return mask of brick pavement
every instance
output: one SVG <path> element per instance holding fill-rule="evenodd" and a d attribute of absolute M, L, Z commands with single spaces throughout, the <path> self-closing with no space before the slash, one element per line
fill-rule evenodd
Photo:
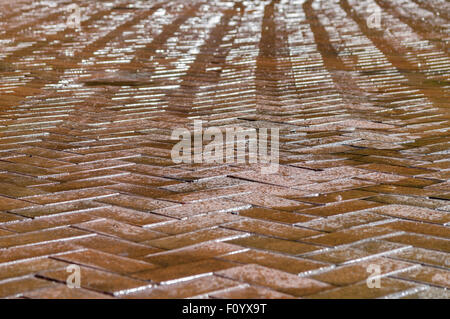
<path fill-rule="evenodd" d="M 449 4 L 444 0 L 200 1 L 37 1 L 0 1 L 0 298 L 449 298 L 450 278 L 450 204 L 449 118 L 450 111 Z M 280 165 L 276 174 L 261 174 L 259 164 L 220 163 L 206 164 L 174 163 L 170 153 L 176 142 L 170 138 L 174 128 L 193 128 L 193 120 L 202 120 L 204 127 L 278 128 Z M 79 29 L 67 28 L 68 5 L 78 4 L 81 20 Z M 71 289 L 66 286 L 69 265 L 79 265 L 81 288 Z M 379 9 L 381 28 L 372 28 L 366 22 Z M 380 288 L 369 288 L 373 267 L 377 267 Z"/>

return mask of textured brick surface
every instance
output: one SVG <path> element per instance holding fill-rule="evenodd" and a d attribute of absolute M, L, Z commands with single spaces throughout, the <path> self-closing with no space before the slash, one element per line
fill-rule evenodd
<path fill-rule="evenodd" d="M 449 112 L 450 108 L 449 5 L 445 0 L 374 0 L 230 1 L 182 0 L 40 1 L 0 1 L 0 298 L 450 298 L 450 207 Z M 272 174 L 261 174 L 261 164 L 239 163 L 174 163 L 171 158 L 173 129 L 193 129 L 193 120 L 203 120 L 204 127 L 279 128 L 279 170 Z M 80 265 L 80 288 L 72 289 L 66 285 L 68 265 Z M 70 2 L 80 6 L 80 29 L 67 26 Z M 376 8 L 381 13 L 380 28 L 371 28 L 366 21 Z M 380 288 L 370 288 L 369 280 L 379 280 Z"/>

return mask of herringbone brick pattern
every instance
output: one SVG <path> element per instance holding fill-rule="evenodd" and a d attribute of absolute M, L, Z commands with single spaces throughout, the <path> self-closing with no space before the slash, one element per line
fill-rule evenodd
<path fill-rule="evenodd" d="M 0 1 L 0 298 L 449 298 L 450 278 L 450 178 L 449 135 L 450 106 L 449 5 L 446 0 L 359 0 L 151 1 L 112 0 L 107 2 L 83 0 L 39 1 Z M 192 128 L 195 119 L 214 127 L 280 128 L 280 165 L 278 173 L 263 175 L 258 164 L 175 164 L 171 158 L 173 129 Z M 68 6 L 74 3 L 82 9 L 79 29 L 67 28 Z M 81 288 L 67 288 L 68 265 L 81 266 Z M 373 264 L 379 267 L 380 288 L 370 288 L 367 282 Z M 366 22 L 374 8 L 381 12 L 381 28 L 373 29 Z"/>

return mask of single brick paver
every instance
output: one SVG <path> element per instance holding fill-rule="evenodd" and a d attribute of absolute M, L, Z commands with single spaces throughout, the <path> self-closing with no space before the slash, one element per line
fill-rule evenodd
<path fill-rule="evenodd" d="M 450 298 L 450 156 L 449 121 L 450 107 L 449 4 L 443 0 L 304 0 L 298 1 L 178 0 L 26 1 L 0 1 L 0 235 L 0 298 Z M 279 141 L 271 139 L 266 148 L 279 150 L 277 170 L 263 173 L 267 163 L 249 161 L 255 153 L 246 137 L 239 136 L 221 162 L 197 161 L 198 151 L 207 151 L 209 141 L 197 131 L 194 120 L 201 120 L 204 131 L 224 133 L 236 127 L 258 132 L 279 130 Z M 177 162 L 172 155 L 178 141 L 171 137 L 182 128 L 189 133 L 191 162 Z M 66 284 L 74 265 L 80 272 L 80 288 L 72 289 Z M 247 155 L 243 163 L 232 156 L 243 145 Z M 75 13 L 80 12 L 80 26 L 69 24 Z M 77 10 L 67 10 L 71 3 Z"/>

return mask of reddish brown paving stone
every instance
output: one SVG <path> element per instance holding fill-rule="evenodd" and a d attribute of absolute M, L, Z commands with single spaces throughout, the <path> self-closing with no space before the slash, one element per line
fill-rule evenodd
<path fill-rule="evenodd" d="M 362 180 L 362 179 L 347 178 L 343 179 L 334 180 L 326 182 L 317 183 L 301 186 L 295 186 L 296 188 L 304 191 L 302 197 L 307 196 L 312 196 L 317 194 L 326 193 L 333 193 L 343 191 L 370 186 L 374 184 L 374 182 Z"/>
<path fill-rule="evenodd" d="M 52 194 L 47 194 L 31 196 L 26 197 L 22 198 L 33 203 L 41 204 L 45 205 L 51 203 L 63 203 L 67 202 L 85 200 L 98 199 L 104 197 L 108 197 L 113 196 L 116 192 L 106 190 L 101 188 L 100 188 L 86 190 L 86 189 L 70 191 L 66 191 Z"/>
<path fill-rule="evenodd" d="M 197 214 L 202 214 L 214 212 L 233 212 L 249 208 L 250 206 L 249 204 L 230 201 L 226 199 L 215 199 L 215 200 L 196 202 L 183 205 L 179 204 L 175 206 L 164 208 L 154 210 L 153 212 L 161 215 L 177 218 L 183 218 L 196 215 Z"/>
<path fill-rule="evenodd" d="M 384 194 L 382 195 L 376 196 L 368 198 L 368 200 L 382 203 L 386 204 L 403 205 L 416 206 L 425 208 L 436 209 L 440 209 L 448 203 L 443 200 L 436 199 L 432 199 L 420 197 L 416 197 L 399 195 L 392 195 Z"/>
<path fill-rule="evenodd" d="M 224 228 L 237 230 L 246 232 L 254 234 L 261 234 L 275 237 L 290 240 L 297 240 L 301 238 L 316 235 L 321 233 L 319 232 L 308 229 L 285 225 L 277 223 L 263 221 L 259 220 L 249 219 L 244 219 L 239 221 L 228 223 L 222 226 Z"/>
<path fill-rule="evenodd" d="M 448 228 L 448 227 L 437 224 L 426 223 L 420 222 L 400 220 L 396 220 L 391 222 L 380 225 L 378 227 L 391 229 L 393 230 L 402 231 L 419 234 L 445 238 L 448 239 L 450 238 L 450 234 Z"/>
<path fill-rule="evenodd" d="M 27 298 L 36 299 L 110 299 L 111 296 L 80 288 L 70 288 L 65 285 L 55 285 L 54 287 L 44 288 L 24 293 L 23 296 Z"/>
<path fill-rule="evenodd" d="M 313 244 L 318 244 L 330 246 L 348 244 L 371 238 L 375 238 L 386 235 L 392 232 L 386 229 L 366 226 L 355 228 L 342 230 L 328 234 L 320 235 L 302 239 L 304 241 Z"/>
<path fill-rule="evenodd" d="M 379 298 L 386 297 L 390 295 L 398 293 L 416 289 L 420 287 L 419 285 L 405 281 L 402 281 L 389 278 L 383 278 L 380 285 L 381 288 L 377 289 L 369 288 L 366 282 L 356 284 L 335 289 L 331 289 L 327 291 L 312 295 L 305 296 L 306 298 L 317 299 L 333 299 L 337 298 L 344 299 L 360 299 Z"/>
<path fill-rule="evenodd" d="M 23 246 L 11 247 L 0 251 L 0 265 L 4 263 L 11 263 L 18 262 L 22 260 L 33 259 L 40 257 L 45 257 L 63 252 L 75 250 L 80 249 L 74 243 L 78 239 L 74 239 L 69 241 L 58 241 L 47 243 L 41 243 L 27 246 Z M 80 240 L 91 238 L 92 237 L 87 237 Z"/>
<path fill-rule="evenodd" d="M 257 206 L 268 207 L 273 209 L 277 209 L 289 211 L 294 211 L 299 210 L 308 206 L 303 203 L 298 202 L 293 200 L 286 199 L 276 196 L 272 196 L 261 194 L 254 193 L 252 194 L 239 195 L 230 197 L 231 200 L 251 204 Z"/>
<path fill-rule="evenodd" d="M 228 224 L 231 222 L 236 221 L 242 218 L 236 214 L 217 212 L 215 213 L 204 214 L 186 218 L 181 220 L 173 220 L 169 222 L 162 223 L 159 225 L 149 225 L 149 228 L 153 230 L 175 235 L 207 228 L 224 224 Z"/>
<path fill-rule="evenodd" d="M 365 164 L 367 165 L 363 165 L 357 166 L 360 168 L 382 172 L 387 173 L 393 173 L 406 176 L 412 176 L 421 175 L 423 174 L 432 173 L 432 171 L 426 169 L 412 168 L 382 164 Z"/>
<path fill-rule="evenodd" d="M 450 299 L 450 292 L 446 289 L 434 287 L 428 287 L 428 289 L 424 289 L 414 293 L 408 294 L 405 296 L 400 297 L 400 298 L 405 299 Z"/>
<path fill-rule="evenodd" d="M 96 180 L 96 179 L 92 180 L 84 180 L 80 181 L 78 180 L 66 182 L 63 182 L 59 184 L 47 185 L 39 186 L 39 188 L 48 192 L 57 192 L 66 191 L 77 190 L 85 188 L 90 188 L 106 186 L 110 185 L 113 183 L 100 179 Z"/>
<path fill-rule="evenodd" d="M 102 207 L 103 205 L 89 201 L 82 201 L 78 202 L 66 203 L 59 204 L 61 203 L 46 205 L 35 205 L 21 209 L 15 209 L 11 211 L 12 213 L 23 216 L 32 218 L 36 217 L 40 217 L 49 215 L 53 215 L 62 214 L 70 212 L 75 212 L 88 211 L 95 208 Z"/>
<path fill-rule="evenodd" d="M 161 208 L 173 206 L 175 205 L 174 203 L 157 200 L 156 199 L 146 198 L 135 196 L 125 195 L 117 195 L 102 199 L 99 200 L 100 202 L 119 206 L 138 210 L 145 211 L 150 211 Z"/>
<path fill-rule="evenodd" d="M 77 264 L 109 271 L 114 273 L 123 274 L 138 272 L 155 268 L 156 266 L 150 263 L 131 259 L 97 251 L 97 250 L 88 249 L 86 250 L 80 250 L 73 252 L 64 253 L 51 257 L 71 264 Z"/>
<path fill-rule="evenodd" d="M 409 269 L 416 267 L 416 265 L 409 263 L 391 260 L 384 258 L 372 258 L 365 261 L 336 268 L 324 273 L 316 275 L 312 275 L 311 278 L 337 286 L 346 286 L 354 284 L 367 279 L 372 274 L 370 266 L 374 266 L 379 267 L 380 271 L 379 276 L 385 276 L 394 274 L 397 272 L 407 271 Z"/>
<path fill-rule="evenodd" d="M 41 194 L 45 194 L 45 192 L 38 189 L 32 189 L 15 185 L 10 183 L 0 183 L 0 194 L 4 196 L 10 196 L 18 198 L 29 196 L 31 196 Z"/>
<path fill-rule="evenodd" d="M 439 286 L 446 289 L 450 288 L 450 273 L 448 270 L 444 270 L 425 266 L 423 267 L 416 268 L 408 271 L 397 274 L 396 273 L 396 277 L 403 279 L 408 279 L 413 281 L 426 283 Z"/>
<path fill-rule="evenodd" d="M 169 190 L 179 192 L 194 192 L 211 189 L 226 187 L 242 184 L 248 183 L 247 181 L 226 177 L 216 177 L 218 178 L 207 179 L 203 181 L 202 180 L 195 182 L 182 183 L 178 183 L 167 186 L 160 187 Z"/>
<path fill-rule="evenodd" d="M 0 230 L 0 236 L 3 236 L 15 234 L 12 232 L 7 230 L 1 229 Z"/>
<path fill-rule="evenodd" d="M 450 222 L 450 213 L 445 212 L 441 211 L 424 208 L 408 206 L 404 205 L 389 205 L 381 207 L 372 209 L 372 211 L 385 215 L 419 221 L 434 223 L 439 224 L 445 224 Z"/>
<path fill-rule="evenodd" d="M 51 229 L 40 231 L 32 232 L 21 234 L 14 234 L 0 237 L 0 248 L 6 248 L 30 244 L 34 244 L 42 242 L 48 242 L 65 240 L 69 240 L 83 237 L 92 236 L 92 234 L 88 232 L 68 227 L 63 227 L 61 228 Z"/>
<path fill-rule="evenodd" d="M 409 247 L 408 245 L 386 241 L 385 239 L 374 239 L 376 240 L 371 240 L 358 243 L 351 245 L 351 247 L 374 255 L 383 254 L 389 255 L 396 251 L 402 251 Z"/>
<path fill-rule="evenodd" d="M 357 211 L 370 209 L 384 205 L 382 204 L 368 201 L 360 200 L 353 200 L 349 201 L 327 204 L 329 205 L 322 206 L 306 209 L 301 210 L 301 213 L 313 215 L 323 217 L 330 216 Z"/>
<path fill-rule="evenodd" d="M 156 287 L 125 295 L 124 298 L 147 298 L 156 299 L 179 298 L 186 298 L 198 296 L 223 290 L 242 285 L 239 282 L 216 276 L 209 275 L 203 277 L 171 284 Z"/>
<path fill-rule="evenodd" d="M 156 247 L 164 249 L 172 249 L 179 248 L 203 242 L 212 241 L 224 241 L 247 236 L 246 233 L 237 231 L 220 228 L 209 228 L 177 235 L 169 236 L 144 242 L 146 244 Z"/>
<path fill-rule="evenodd" d="M 436 250 L 448 253 L 450 252 L 450 240 L 440 239 L 439 238 L 422 235 L 414 234 L 406 233 L 408 234 L 394 236 L 384 239 L 391 242 L 399 243 L 407 245 L 411 245 L 415 247 Z"/>
<path fill-rule="evenodd" d="M 35 273 L 44 270 L 48 270 L 55 269 L 67 266 L 67 264 L 59 261 L 44 257 L 30 260 L 21 261 L 7 264 L 0 264 L 0 280 L 11 279 L 16 277 L 20 277 L 26 275 L 30 273 Z"/>
<path fill-rule="evenodd" d="M 228 241 L 230 243 L 246 247 L 277 252 L 285 253 L 291 255 L 298 255 L 302 253 L 309 252 L 321 249 L 321 247 L 303 243 L 268 237 L 260 236 L 252 236 L 235 239 Z"/>
<path fill-rule="evenodd" d="M 162 252 L 150 254 L 139 259 L 164 267 L 194 262 L 215 257 L 225 256 L 229 254 L 233 254 L 244 249 L 242 247 L 221 242 L 204 242 L 198 244 Z"/>
<path fill-rule="evenodd" d="M 131 225 L 108 219 L 99 219 L 95 220 L 77 224 L 76 227 L 80 229 L 95 233 L 112 236 L 135 242 L 142 242 L 148 240 L 157 238 L 164 237 L 164 234 L 159 232 L 154 231 L 140 227 Z"/>
<path fill-rule="evenodd" d="M 349 190 L 345 191 L 325 194 L 319 196 L 301 197 L 297 199 L 300 200 L 316 204 L 323 204 L 341 201 L 356 199 L 362 199 L 370 197 L 376 194 L 375 193 L 359 190 Z"/>
<path fill-rule="evenodd" d="M 314 229 L 320 231 L 332 232 L 345 229 L 351 227 L 362 225 L 372 222 L 376 222 L 385 219 L 384 217 L 371 212 L 349 212 L 351 213 L 346 213 L 329 216 L 325 218 L 321 218 L 307 222 L 303 223 L 299 223 L 295 225 L 307 228 Z"/>
<path fill-rule="evenodd" d="M 411 262 L 419 262 L 422 264 L 439 267 L 446 268 L 450 265 L 450 254 L 436 251 L 419 248 L 410 248 L 391 255 L 392 258 L 394 258 Z"/>
<path fill-rule="evenodd" d="M 116 206 L 112 206 L 108 207 L 105 207 L 89 211 L 89 214 L 93 216 L 94 219 L 97 215 L 100 218 L 109 218 L 121 222 L 128 224 L 139 226 L 147 226 L 162 223 L 164 223 L 173 219 L 150 213 L 146 213 L 134 210 Z"/>
<path fill-rule="evenodd" d="M 71 243 L 80 247 L 90 248 L 108 253 L 114 254 L 119 256 L 130 257 L 134 258 L 135 257 L 143 256 L 148 254 L 155 253 L 162 251 L 162 249 L 157 248 L 124 240 L 107 236 L 98 235 L 88 237 L 79 239 L 74 239 Z"/>
<path fill-rule="evenodd" d="M 11 281 L 0 283 L 0 298 L 11 297 L 15 297 L 22 296 L 26 292 L 42 288 L 54 286 L 54 283 L 50 281 L 36 278 L 32 277 L 26 277 L 28 278 L 23 278 Z"/>
<path fill-rule="evenodd" d="M 227 260 L 244 264 L 256 264 L 294 274 L 306 273 L 329 267 L 331 266 L 328 264 L 311 261 L 305 259 L 295 258 L 279 254 L 252 250 L 248 250 L 242 252 L 234 253 L 229 255 L 221 256 L 220 259 Z"/>
<path fill-rule="evenodd" d="M 247 286 L 245 287 L 232 288 L 222 292 L 218 292 L 209 294 L 210 297 L 217 298 L 229 299 L 233 298 L 238 299 L 292 299 L 296 297 L 290 295 L 278 292 L 277 291 L 260 287 Z"/>
<path fill-rule="evenodd" d="M 37 231 L 43 229 L 80 223 L 95 219 L 97 218 L 86 213 L 70 213 L 62 215 L 49 217 L 44 217 L 36 219 L 29 219 L 4 225 L 3 227 L 9 230 L 19 233 L 24 233 L 33 231 Z"/>
<path fill-rule="evenodd" d="M 114 295 L 119 295 L 131 292 L 137 289 L 143 289 L 151 285 L 150 282 L 138 280 L 108 272 L 96 270 L 84 267 L 80 267 L 80 286 L 83 288 L 100 292 L 105 292 Z M 69 273 L 68 273 L 65 268 L 58 270 L 51 270 L 38 273 L 40 277 L 51 279 L 64 283 L 66 282 Z"/>
<path fill-rule="evenodd" d="M 249 209 L 243 210 L 239 212 L 239 216 L 243 216 L 257 219 L 261 219 L 276 222 L 291 224 L 305 222 L 314 219 L 314 217 L 298 214 L 293 212 L 289 212 L 278 210 L 269 209 L 261 208 L 254 207 Z"/>
<path fill-rule="evenodd" d="M 226 188 L 206 190 L 196 192 L 186 193 L 182 193 L 167 195 L 163 198 L 165 200 L 182 203 L 194 203 L 200 201 L 219 199 L 226 198 L 231 198 L 235 195 L 247 194 L 251 192 L 247 189 L 242 189 L 242 187 L 224 187 Z"/>
<path fill-rule="evenodd" d="M 333 287 L 312 279 L 298 277 L 294 275 L 264 267 L 263 266 L 248 264 L 250 265 L 241 266 L 228 269 L 223 271 L 217 272 L 217 274 L 224 277 L 249 283 L 267 287 L 278 291 L 296 296 L 302 296 L 328 289 Z"/>
<path fill-rule="evenodd" d="M 150 280 L 154 282 L 167 284 L 171 282 L 175 282 L 181 280 L 185 280 L 202 275 L 212 274 L 213 272 L 237 266 L 235 263 L 213 259 L 206 259 L 200 261 L 176 265 L 139 272 L 133 274 L 132 277 L 144 280 Z"/>
<path fill-rule="evenodd" d="M 31 203 L 20 200 L 18 200 L 2 196 L 0 196 L 0 206 L 2 210 L 11 210 L 25 207 L 30 206 L 33 204 Z"/>

